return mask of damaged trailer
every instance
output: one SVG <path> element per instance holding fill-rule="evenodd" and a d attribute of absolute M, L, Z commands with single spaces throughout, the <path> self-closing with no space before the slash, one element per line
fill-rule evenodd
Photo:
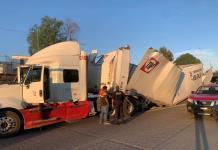
<path fill-rule="evenodd" d="M 177 104 L 186 99 L 190 95 L 192 91 L 196 91 L 202 84 L 203 66 L 202 64 L 192 64 L 188 65 L 184 65 L 178 66 L 181 68 L 184 75 L 184 77 L 182 81 L 180 88 L 179 86 L 177 92 L 173 101 L 173 104 Z"/>
<path fill-rule="evenodd" d="M 184 74 L 180 68 L 176 66 L 171 62 L 166 59 L 163 55 L 151 48 L 147 50 L 148 51 L 144 54 L 143 58 L 137 67 L 130 80 L 127 86 L 127 90 L 132 91 L 134 91 L 142 95 L 148 99 L 152 102 L 157 104 L 158 105 L 173 105 L 173 101 L 179 87 L 184 77 Z"/>
<path fill-rule="evenodd" d="M 195 91 L 198 87 L 202 85 L 203 65 L 201 64 L 194 64 L 181 66 L 177 66 L 171 62 L 166 59 L 163 55 L 151 48 L 145 53 L 143 58 L 137 67 L 130 80 L 127 86 L 127 90 L 131 93 L 134 92 L 144 96 L 145 98 L 154 103 L 161 106 L 163 105 L 170 106 L 175 105 L 181 102 L 187 98 L 191 93 L 191 91 Z M 208 75 L 206 75 L 207 80 L 210 80 L 211 77 Z"/>
<path fill-rule="evenodd" d="M 206 71 L 203 75 L 202 77 L 202 81 L 204 85 L 213 83 L 211 81 L 213 77 L 213 71 L 212 67 Z"/>

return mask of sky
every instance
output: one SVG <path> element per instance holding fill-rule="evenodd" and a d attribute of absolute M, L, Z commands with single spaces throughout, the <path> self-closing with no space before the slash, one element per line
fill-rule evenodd
<path fill-rule="evenodd" d="M 81 48 L 88 52 L 92 49 L 97 49 L 102 54 L 125 45 L 130 45 L 131 49 L 131 59 L 133 63 L 139 63 L 144 53 L 150 47 L 157 48 L 164 46 L 172 51 L 175 58 L 184 53 L 191 53 L 202 60 L 205 70 L 211 66 L 218 71 L 218 0 L 184 0 L 180 1 L 170 0 L 154 0 L 150 1 L 146 0 L 80 0 L 19 0 L 2 0 L 0 7 L 0 57 L 15 55 L 28 55 L 28 49 L 27 36 L 30 28 L 35 24 L 40 24 L 40 19 L 44 16 L 54 17 L 60 20 L 70 19 L 77 23 L 80 27 L 80 31 L 76 37 L 81 44 Z"/>

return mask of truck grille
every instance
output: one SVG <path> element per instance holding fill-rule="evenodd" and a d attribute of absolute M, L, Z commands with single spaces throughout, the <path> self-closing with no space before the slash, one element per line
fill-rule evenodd
<path fill-rule="evenodd" d="M 197 103 L 197 105 L 204 106 L 211 106 L 211 101 L 196 101 Z"/>

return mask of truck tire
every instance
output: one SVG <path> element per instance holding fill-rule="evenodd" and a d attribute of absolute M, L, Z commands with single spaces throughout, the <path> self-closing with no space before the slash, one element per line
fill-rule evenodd
<path fill-rule="evenodd" d="M 123 103 L 123 114 L 125 118 L 129 118 L 127 117 L 132 116 L 136 113 L 136 107 L 135 109 L 136 105 L 135 103 L 134 105 L 134 101 L 129 99 L 130 98 L 126 99 L 125 99 Z M 112 109 L 111 114 L 110 112 L 110 117 L 113 118 L 115 117 L 115 112 L 116 114 L 115 109 Z"/>
<path fill-rule="evenodd" d="M 126 116 L 130 116 L 133 115 L 134 111 L 135 111 L 135 107 L 133 103 L 129 100 L 126 100 L 124 104 L 124 108 L 125 114 Z"/>
<path fill-rule="evenodd" d="M 156 104 L 151 102 L 149 99 L 142 95 L 138 96 L 138 98 L 140 102 L 139 107 L 140 105 L 139 110 L 141 112 L 143 112 L 148 110 L 155 106 L 158 106 Z"/>
<path fill-rule="evenodd" d="M 16 113 L 12 111 L 0 111 L 0 137 L 6 137 L 15 135 L 20 131 L 21 127 L 21 120 L 17 113 Z"/>
<path fill-rule="evenodd" d="M 124 108 L 126 112 L 126 114 L 129 114 L 127 115 L 132 116 L 137 113 L 137 103 L 136 99 L 130 96 L 129 98 L 128 96 L 128 100 L 127 98 L 125 106 Z"/>

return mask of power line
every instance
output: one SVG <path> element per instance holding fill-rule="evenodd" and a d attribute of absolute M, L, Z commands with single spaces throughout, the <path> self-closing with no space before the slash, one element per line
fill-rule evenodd
<path fill-rule="evenodd" d="M 15 32 L 20 33 L 27 33 L 27 32 L 23 30 L 15 29 L 10 28 L 0 27 L 0 30 L 3 31 Z"/>

